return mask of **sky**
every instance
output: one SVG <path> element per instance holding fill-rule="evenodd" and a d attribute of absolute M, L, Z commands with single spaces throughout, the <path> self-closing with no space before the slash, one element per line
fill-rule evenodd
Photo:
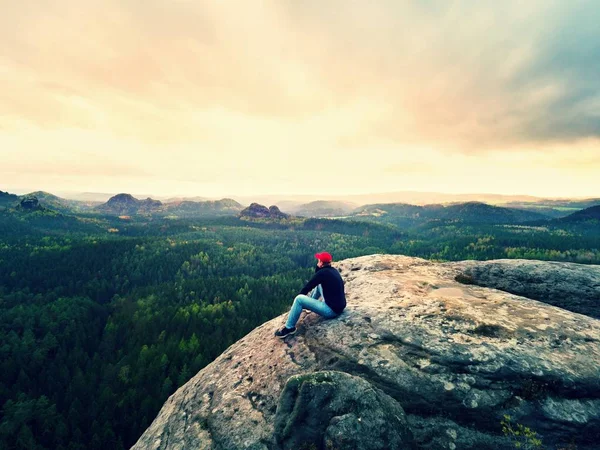
<path fill-rule="evenodd" d="M 0 0 L 0 190 L 24 190 L 151 193 L 163 195 L 215 196 L 265 194 L 353 194 L 409 190 L 429 192 L 523 194 L 550 197 L 600 196 L 600 9 L 594 1 L 435 1 L 269 0 L 249 2 L 217 0 Z"/>

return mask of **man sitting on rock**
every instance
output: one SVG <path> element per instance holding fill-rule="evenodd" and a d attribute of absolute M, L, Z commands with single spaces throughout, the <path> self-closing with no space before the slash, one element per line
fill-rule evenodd
<path fill-rule="evenodd" d="M 332 258 L 331 254 L 327 252 L 314 254 L 318 261 L 314 275 L 295 298 L 284 328 L 275 332 L 275 336 L 282 339 L 296 332 L 296 324 L 303 309 L 312 311 L 328 319 L 334 318 L 341 314 L 346 306 L 346 302 L 343 279 L 337 269 L 331 266 Z M 312 290 L 311 296 L 306 295 Z M 322 295 L 323 301 L 318 300 Z"/>

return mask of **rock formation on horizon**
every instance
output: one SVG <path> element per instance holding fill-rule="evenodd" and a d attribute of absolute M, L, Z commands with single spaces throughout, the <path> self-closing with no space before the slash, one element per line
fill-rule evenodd
<path fill-rule="evenodd" d="M 36 211 L 44 209 L 39 203 L 38 198 L 30 195 L 25 197 L 19 202 L 18 208 L 27 211 Z"/>
<path fill-rule="evenodd" d="M 281 212 L 277 206 L 273 205 L 268 208 L 266 206 L 256 203 L 252 203 L 252 204 L 240 212 L 239 216 L 247 218 L 254 218 L 277 219 L 282 219 L 290 217 L 288 214 Z"/>
<path fill-rule="evenodd" d="M 555 289 L 565 297 L 578 298 L 587 308 L 600 307 L 600 266 L 518 260 L 437 263 L 418 258 L 387 255 L 374 255 L 345 260 L 335 264 L 345 279 L 348 307 L 340 317 L 330 320 L 303 312 L 297 334 L 281 341 L 272 334 L 284 322 L 285 314 L 265 323 L 228 348 L 167 400 L 155 420 L 140 438 L 133 449 L 409 449 L 490 450 L 515 449 L 515 441 L 503 434 L 501 423 L 508 414 L 515 429 L 519 423 L 534 430 L 547 448 L 597 449 L 600 438 L 600 322 L 594 318 L 526 297 L 561 303 L 547 294 Z M 521 296 L 493 288 L 511 289 Z"/>

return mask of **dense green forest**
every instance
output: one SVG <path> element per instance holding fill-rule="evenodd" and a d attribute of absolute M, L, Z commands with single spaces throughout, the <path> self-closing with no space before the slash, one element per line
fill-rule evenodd
<path fill-rule="evenodd" d="M 29 212 L 7 210 L 0 212 L 0 449 L 128 449 L 151 422 L 168 396 L 235 341 L 263 322 L 287 311 L 294 296 L 313 272 L 314 252 L 327 249 L 337 259 L 376 253 L 397 253 L 439 260 L 529 258 L 600 264 L 600 230 L 597 222 L 571 224 L 517 225 L 471 224 L 439 219 L 409 229 L 390 224 L 320 219 L 269 221 L 251 221 L 233 217 L 177 220 L 137 216 L 124 220 L 115 217 L 92 215 L 68 216 L 46 210 Z"/>

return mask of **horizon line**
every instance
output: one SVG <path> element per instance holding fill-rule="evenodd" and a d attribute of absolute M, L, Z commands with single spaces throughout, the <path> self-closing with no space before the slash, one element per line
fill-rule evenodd
<path fill-rule="evenodd" d="M 61 189 L 54 191 L 42 189 L 31 189 L 10 187 L 5 189 L 4 192 L 11 193 L 18 195 L 26 195 L 35 192 L 45 192 L 56 196 L 73 195 L 102 195 L 115 196 L 121 194 L 128 194 L 138 198 L 150 198 L 159 197 L 168 199 L 173 198 L 184 198 L 202 197 L 208 200 L 217 199 L 224 199 L 262 197 L 276 197 L 280 198 L 293 197 L 297 198 L 302 197 L 322 199 L 357 197 L 379 196 L 384 195 L 407 194 L 435 195 L 446 196 L 484 196 L 507 197 L 528 197 L 538 200 L 583 200 L 587 199 L 600 198 L 600 193 L 596 196 L 590 195 L 580 196 L 543 196 L 524 193 L 511 194 L 492 192 L 450 192 L 407 190 L 366 192 L 362 193 L 330 194 L 290 193 L 275 193 L 271 194 L 265 193 L 243 194 L 230 193 L 225 195 L 182 194 L 136 193 L 132 191 L 105 192 L 88 190 L 84 191 L 66 190 Z"/>

